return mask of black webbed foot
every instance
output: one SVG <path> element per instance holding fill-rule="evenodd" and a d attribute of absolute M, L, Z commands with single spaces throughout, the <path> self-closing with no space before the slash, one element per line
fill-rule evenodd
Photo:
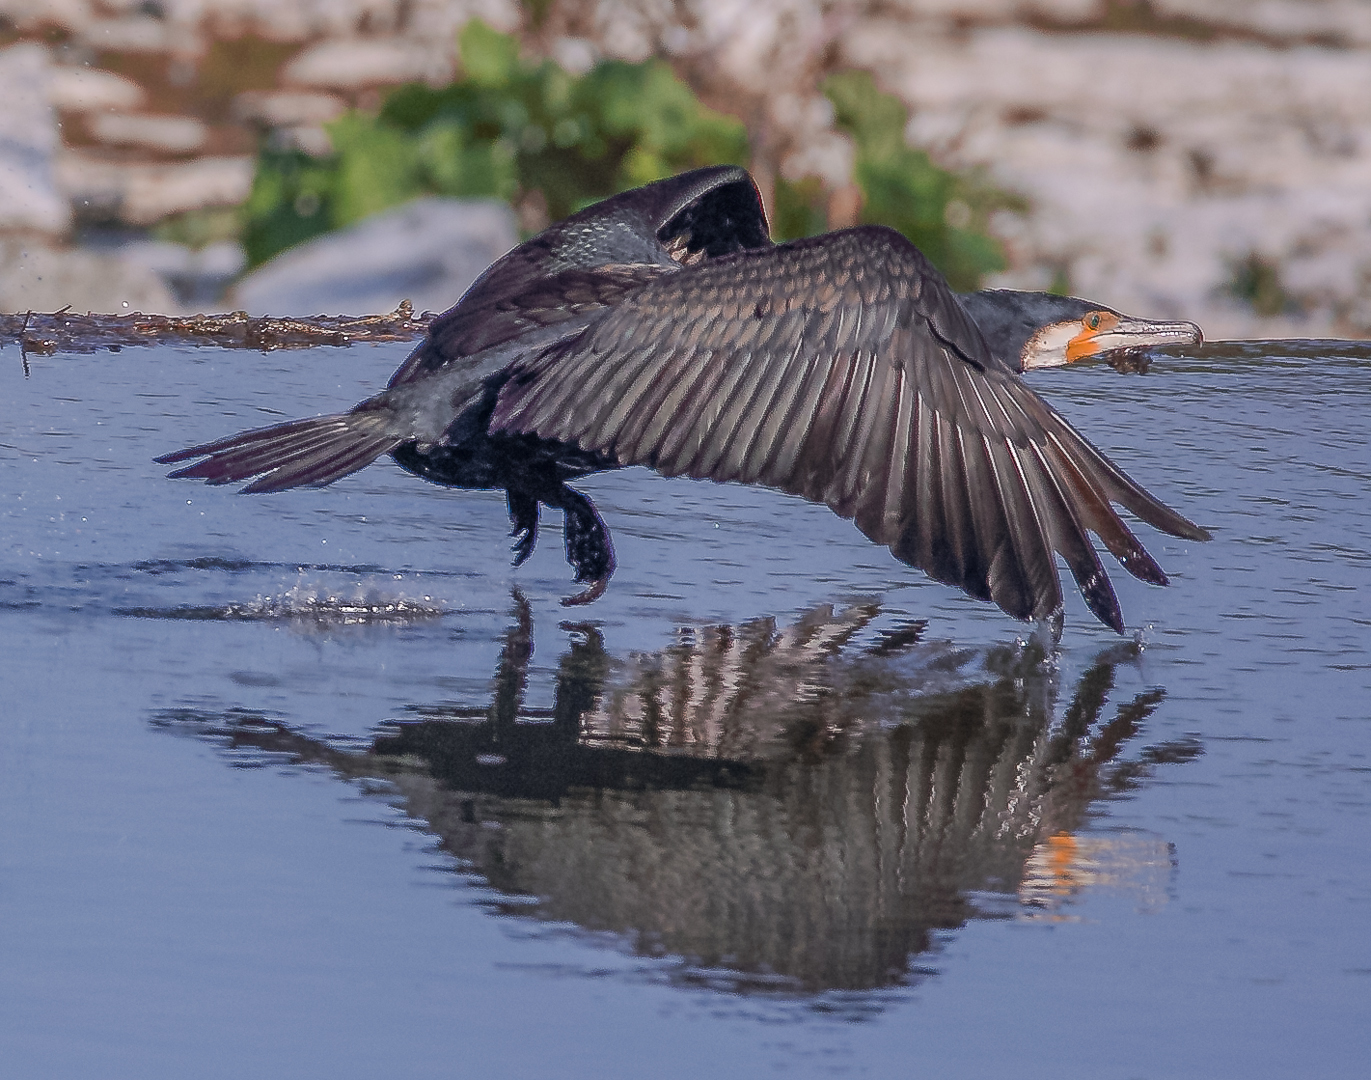
<path fill-rule="evenodd" d="M 576 571 L 575 581 L 589 585 L 584 591 L 563 601 L 563 605 L 578 605 L 591 602 L 603 594 L 616 566 L 616 562 L 608 530 L 589 498 L 564 484 L 548 504 L 560 506 L 565 515 L 564 535 L 567 560 Z"/>
<path fill-rule="evenodd" d="M 539 513 L 539 503 L 536 497 L 523 490 L 511 488 L 507 490 L 507 502 L 512 528 L 510 535 L 517 538 L 512 548 L 514 554 L 513 566 L 517 568 L 525 562 L 534 550 L 537 540 Z"/>
<path fill-rule="evenodd" d="M 567 561 L 576 569 L 575 581 L 583 583 L 609 578 L 617 565 L 607 528 L 589 498 L 565 485 L 560 493 L 565 516 L 564 535 Z"/>

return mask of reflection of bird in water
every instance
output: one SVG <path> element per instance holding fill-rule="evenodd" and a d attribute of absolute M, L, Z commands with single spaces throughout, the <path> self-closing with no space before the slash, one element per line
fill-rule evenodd
<path fill-rule="evenodd" d="M 591 627 L 571 628 L 571 643 L 559 660 L 551 708 L 524 704 L 532 639 L 530 609 L 519 600 L 488 704 L 413 706 L 414 719 L 385 728 L 365 754 L 344 752 L 261 717 L 169 713 L 161 721 L 226 739 L 236 748 L 325 763 L 343 778 L 388 779 L 408 818 L 425 821 L 444 849 L 506 896 L 496 910 L 626 936 L 640 952 L 684 958 L 679 977 L 737 989 L 864 989 L 908 981 L 913 957 L 934 947 L 935 930 L 1054 899 L 1089 879 L 1070 859 L 1073 840 L 1099 798 L 1138 783 L 1161 761 L 1183 761 L 1199 752 L 1194 742 L 1154 746 L 1126 760 L 1123 751 L 1164 697 L 1160 689 L 1143 691 L 1104 720 L 1116 666 L 1136 658 L 1136 646 L 1102 652 L 1058 714 L 1053 675 L 1033 650 L 968 651 L 922 643 L 916 625 L 898 629 L 869 644 L 876 608 L 818 609 L 782 630 L 771 620 L 694 630 L 660 653 L 616 661 Z M 1144 890 L 1170 871 L 1165 844 L 1156 838 L 1136 837 L 1112 871 L 1131 875 Z"/>
<path fill-rule="evenodd" d="M 389 452 L 406 469 L 443 485 L 506 490 L 521 563 L 534 548 L 540 503 L 564 510 L 567 556 L 590 601 L 603 591 L 616 564 L 607 530 L 591 503 L 565 481 L 600 469 L 643 464 L 662 473 L 770 486 L 826 504 L 907 563 L 1023 619 L 1055 618 L 1063 600 L 1053 552 L 1062 554 L 1092 613 L 1122 633 L 1118 602 L 1087 534 L 1093 531 L 1131 574 L 1157 585 L 1168 579 L 1110 505 L 1119 503 L 1153 526 L 1179 537 L 1204 540 L 1208 534 L 1149 495 L 1086 441 L 1018 377 L 1023 368 L 1065 363 L 1110 348 L 1200 340 L 1190 323 L 1150 323 L 1075 299 L 994 290 L 958 299 L 918 250 L 893 230 L 871 225 L 772 246 L 755 186 L 741 169 L 721 167 L 692 172 L 608 199 L 552 227 L 499 260 L 431 330 L 382 392 L 345 414 L 296 421 L 189 448 L 158 460 L 205 459 L 171 474 L 225 483 L 256 477 L 245 492 L 327 484 Z"/>

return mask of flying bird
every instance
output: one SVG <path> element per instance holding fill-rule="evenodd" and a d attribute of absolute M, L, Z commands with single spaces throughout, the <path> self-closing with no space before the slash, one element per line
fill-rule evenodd
<path fill-rule="evenodd" d="M 566 556 L 584 590 L 563 603 L 589 602 L 602 594 L 616 565 L 608 530 L 590 500 L 567 482 L 599 470 L 642 464 L 666 475 L 763 485 L 826 504 L 902 561 L 1024 620 L 1056 618 L 1063 604 L 1054 551 L 1063 557 L 1092 613 L 1119 633 L 1125 628 L 1116 596 L 1088 535 L 1092 531 L 1132 575 L 1159 586 L 1168 578 L 1113 508 L 1116 503 L 1167 534 L 1202 541 L 1209 534 L 1150 495 L 1081 436 L 1019 377 L 1022 370 L 1070 362 L 1108 349 L 1201 340 L 1194 324 L 1148 322 L 1075 298 L 995 290 L 958 296 L 907 238 L 883 226 L 863 226 L 773 245 L 757 188 L 742 168 L 699 169 L 609 198 L 555 224 L 498 260 L 439 318 L 381 392 L 346 412 L 253 430 L 165 455 L 161 464 L 201 459 L 169 474 L 219 484 L 249 480 L 244 493 L 329 484 L 388 453 L 406 470 L 445 486 L 505 490 L 519 566 L 535 548 L 540 505 L 564 511 Z"/>

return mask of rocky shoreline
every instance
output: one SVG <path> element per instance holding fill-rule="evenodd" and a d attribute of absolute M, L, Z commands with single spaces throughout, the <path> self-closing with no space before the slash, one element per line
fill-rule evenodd
<path fill-rule="evenodd" d="M 158 0 L 0 0 L 0 181 L 0 310 L 146 310 L 172 314 L 234 301 L 222 292 L 242 270 L 242 250 L 214 231 L 216 207 L 228 212 L 247 197 L 259 138 L 317 153 L 329 145 L 322 125 L 350 107 L 375 105 L 383 88 L 416 78 L 440 84 L 455 74 L 455 32 L 473 16 L 522 35 L 527 48 L 581 71 L 602 57 L 666 56 L 706 101 L 740 116 L 753 132 L 758 174 L 818 175 L 834 188 L 849 181 L 853 152 L 816 85 L 823 74 L 850 66 L 870 70 L 913 110 L 908 136 L 945 167 L 976 170 L 1025 201 L 1023 212 L 1000 212 L 993 224 L 1011 264 L 992 284 L 1065 288 L 1139 314 L 1197 320 L 1211 337 L 1369 336 L 1371 322 L 1371 4 L 1354 0 L 909 0 L 898 3 L 827 3 L 810 0 L 688 0 L 662 5 L 610 0 L 546 4 L 536 27 L 508 0 Z"/>

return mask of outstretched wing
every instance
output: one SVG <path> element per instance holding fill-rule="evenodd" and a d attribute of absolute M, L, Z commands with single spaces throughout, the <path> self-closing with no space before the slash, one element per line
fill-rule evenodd
<path fill-rule="evenodd" d="M 491 264 L 456 305 L 433 321 L 425 338 L 391 378 L 389 387 L 413 381 L 520 332 L 517 314 L 523 299 L 549 281 L 574 277 L 578 271 L 589 281 L 597 271 L 661 271 L 771 244 L 764 209 L 754 183 L 744 170 L 729 165 L 698 169 L 614 195 L 556 223 Z"/>
<path fill-rule="evenodd" d="M 1206 534 L 1143 491 L 1076 432 L 990 351 L 942 278 L 906 239 L 886 228 L 865 227 L 743 254 L 667 275 L 633 294 L 583 336 L 516 368 L 500 394 L 490 427 L 568 442 L 625 464 L 643 464 L 663 473 L 771 486 L 828 505 L 902 560 L 1024 619 L 1051 617 L 1062 600 L 1053 552 L 1061 552 L 1092 612 L 1119 633 L 1124 628 L 1117 600 L 1086 532 L 1093 530 L 1130 573 L 1162 585 L 1167 578 L 1109 504 L 1118 502 L 1161 530 L 1198 540 Z"/>

